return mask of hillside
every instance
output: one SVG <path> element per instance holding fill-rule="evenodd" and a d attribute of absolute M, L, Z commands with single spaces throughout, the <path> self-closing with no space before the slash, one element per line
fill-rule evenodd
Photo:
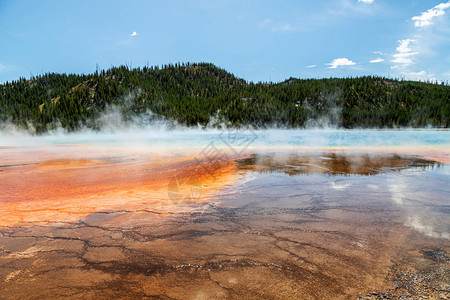
<path fill-rule="evenodd" d="M 72 131 L 84 128 L 101 129 L 98 120 L 104 113 L 113 109 L 119 112 L 126 121 L 139 116 L 165 119 L 189 126 L 224 123 L 230 126 L 252 125 L 256 127 L 276 126 L 293 127 L 314 126 L 324 124 L 347 128 L 366 127 L 384 128 L 388 127 L 418 127 L 431 126 L 448 128 L 450 124 L 450 86 L 410 81 L 399 81 L 378 77 L 315 79 L 304 80 L 291 78 L 281 83 L 249 83 L 211 64 L 187 64 L 132 69 L 122 66 L 88 75 L 72 75 L 50 73 L 27 80 L 23 78 L 0 86 L 0 123 L 10 123 L 37 133 L 41 133 L 60 127 Z"/>

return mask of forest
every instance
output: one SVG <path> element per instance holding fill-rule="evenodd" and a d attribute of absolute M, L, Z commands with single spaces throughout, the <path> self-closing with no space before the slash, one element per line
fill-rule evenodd
<path fill-rule="evenodd" d="M 87 75 L 47 73 L 27 79 L 23 78 L 0 85 L 0 124 L 12 124 L 38 135 L 62 127 L 68 132 L 86 128 L 101 130 L 99 120 L 103 114 L 113 109 L 119 112 L 122 119 L 129 122 L 138 116 L 151 120 L 162 120 L 186 126 L 227 126 L 231 127 L 252 126 L 256 128 L 277 127 L 292 128 L 322 126 L 333 126 L 339 128 L 378 128 L 429 127 L 448 128 L 450 124 L 450 86 L 446 84 L 387 79 L 383 77 L 369 76 L 354 78 L 303 79 L 290 78 L 280 83 L 248 82 L 210 63 L 179 63 L 161 66 L 132 68 L 126 66 L 114 67 Z"/>

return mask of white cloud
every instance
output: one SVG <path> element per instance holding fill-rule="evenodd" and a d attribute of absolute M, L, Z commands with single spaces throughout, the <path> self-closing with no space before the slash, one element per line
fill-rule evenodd
<path fill-rule="evenodd" d="M 413 80 L 430 81 L 435 82 L 437 81 L 436 77 L 433 73 L 429 73 L 423 70 L 422 71 L 414 72 L 403 72 L 401 73 L 405 78 L 409 80 Z"/>
<path fill-rule="evenodd" d="M 416 42 L 416 40 L 409 39 L 405 39 L 403 40 L 399 40 L 398 43 L 400 44 L 396 49 L 397 53 L 393 55 L 394 59 L 390 61 L 395 64 L 399 64 L 405 66 L 410 65 L 414 62 L 413 61 L 411 57 L 416 55 L 419 53 L 417 52 L 413 52 L 410 46 L 410 44 Z"/>
<path fill-rule="evenodd" d="M 418 52 L 410 52 L 408 53 L 398 53 L 393 55 L 394 59 L 390 61 L 397 64 L 409 65 L 413 64 L 413 61 L 410 57 L 418 54 Z"/>
<path fill-rule="evenodd" d="M 347 66 L 356 65 L 356 63 L 346 58 L 339 58 L 335 59 L 330 63 L 327 64 L 329 69 L 335 69 L 338 67 L 343 66 Z"/>
<path fill-rule="evenodd" d="M 307 65 L 309 66 L 305 66 L 305 68 L 313 68 L 318 66 L 316 65 Z"/>
<path fill-rule="evenodd" d="M 372 53 L 382 55 L 386 55 L 386 54 L 380 51 L 375 51 Z"/>
<path fill-rule="evenodd" d="M 381 58 L 377 58 L 372 60 L 368 61 L 371 63 L 379 63 L 384 61 L 385 60 Z"/>
<path fill-rule="evenodd" d="M 370 4 L 374 2 L 374 0 L 358 0 L 358 3 L 362 2 L 365 3 Z"/>
<path fill-rule="evenodd" d="M 407 53 L 411 51 L 411 48 L 409 47 L 410 43 L 415 42 L 417 41 L 410 39 L 406 39 L 404 40 L 400 40 L 398 41 L 400 45 L 395 49 L 400 53 Z"/>
<path fill-rule="evenodd" d="M 411 18 L 414 22 L 415 31 L 414 35 L 415 39 L 406 39 L 400 40 L 395 52 L 392 56 L 390 61 L 392 64 L 391 69 L 399 70 L 397 74 L 412 80 L 430 80 L 435 81 L 435 73 L 431 72 L 421 71 L 422 67 L 420 65 L 425 63 L 427 59 L 437 57 L 437 52 L 432 49 L 433 47 L 445 45 L 444 43 L 448 43 L 448 34 L 446 26 L 442 26 L 441 30 L 436 30 L 436 26 L 432 26 L 439 18 L 437 17 L 444 15 L 447 9 L 450 9 L 450 0 L 443 0 L 445 1 L 424 12 L 417 16 Z M 441 60 L 444 61 L 448 58 L 445 53 L 441 53 Z M 423 31 L 424 28 L 430 28 L 429 30 Z"/>
<path fill-rule="evenodd" d="M 439 81 L 438 81 L 434 73 L 431 73 L 424 70 L 418 71 L 417 72 L 405 70 L 406 71 L 402 71 L 398 74 L 401 75 L 404 79 L 408 80 L 425 81 L 437 82 L 436 81 L 441 82 Z"/>
<path fill-rule="evenodd" d="M 264 28 L 268 26 L 272 23 L 272 20 L 270 19 L 265 19 L 265 20 L 259 23 L 258 26 L 262 28 Z"/>
<path fill-rule="evenodd" d="M 289 23 L 282 23 L 276 22 L 270 19 L 266 19 L 258 24 L 259 27 L 269 29 L 271 33 L 272 32 L 283 32 L 296 31 L 297 29 Z"/>
<path fill-rule="evenodd" d="M 132 37 L 137 36 L 137 32 L 135 31 L 129 36 Z"/>
<path fill-rule="evenodd" d="M 423 76 L 427 74 L 423 69 L 422 71 L 416 72 L 404 73 L 406 74 L 414 76 Z"/>
<path fill-rule="evenodd" d="M 283 32 L 292 31 L 295 29 L 289 24 L 285 24 L 280 26 L 279 26 L 272 29 L 272 31 L 281 31 Z"/>
<path fill-rule="evenodd" d="M 450 8 L 450 1 L 446 2 L 448 3 L 441 3 L 432 8 L 427 10 L 427 11 L 422 13 L 418 16 L 415 16 L 411 19 L 416 22 L 414 22 L 415 27 L 417 27 L 422 28 L 427 27 L 433 24 L 432 19 L 436 17 L 444 15 L 446 9 Z"/>

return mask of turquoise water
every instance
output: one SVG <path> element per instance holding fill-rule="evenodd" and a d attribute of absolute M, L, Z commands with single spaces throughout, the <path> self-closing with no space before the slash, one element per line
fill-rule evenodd
<path fill-rule="evenodd" d="M 322 146 L 326 147 L 345 146 L 440 146 L 450 145 L 450 131 L 436 130 L 343 130 L 287 130 L 283 131 L 278 131 L 256 132 L 257 136 L 256 144 L 276 146 Z"/>
<path fill-rule="evenodd" d="M 134 130 L 130 130 L 111 133 L 99 132 L 85 132 L 69 134 L 55 134 L 43 136 L 9 136 L 0 134 L 0 146 L 14 146 L 14 144 L 27 145 L 52 144 L 122 144 L 126 146 L 183 146 L 190 147 L 203 146 L 212 143 L 216 146 L 264 147 L 295 147 L 299 146 L 324 147 L 343 146 L 348 147 L 357 146 L 361 147 L 380 146 L 450 146 L 450 131 L 429 129 L 417 130 L 278 130 L 274 129 L 266 130 L 254 130 L 246 129 L 238 130 L 228 129 L 222 130 L 184 129 L 172 130 L 149 128 L 141 128 Z"/>

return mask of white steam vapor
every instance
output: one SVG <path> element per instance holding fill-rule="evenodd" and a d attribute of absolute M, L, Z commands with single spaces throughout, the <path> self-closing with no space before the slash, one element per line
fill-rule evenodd
<path fill-rule="evenodd" d="M 221 137 L 234 132 L 243 139 L 252 139 L 254 134 L 258 137 L 251 146 L 264 148 L 273 146 L 292 147 L 306 146 L 315 147 L 342 146 L 386 146 L 399 145 L 403 146 L 434 145 L 436 140 L 441 144 L 450 145 L 450 131 L 398 130 L 391 131 L 383 130 L 345 130 L 337 128 L 341 124 L 342 110 L 337 101 L 343 92 L 339 90 L 329 94 L 324 91 L 318 99 L 318 104 L 326 114 L 307 120 L 305 129 L 269 128 L 265 130 L 253 130 L 249 132 L 249 128 L 235 129 L 230 129 L 229 122 L 219 111 L 211 117 L 207 126 L 187 127 L 179 124 L 175 121 L 168 121 L 150 111 L 129 117 L 122 111 L 131 109 L 135 98 L 140 96 L 143 91 L 136 89 L 120 99 L 121 106 L 110 106 L 90 125 L 96 129 L 84 127 L 75 132 L 69 132 L 60 126 L 56 126 L 43 135 L 35 135 L 32 123 L 27 124 L 27 129 L 20 128 L 9 122 L 0 123 L 0 149 L 6 147 L 32 147 L 65 144 L 83 143 L 90 144 L 119 144 L 131 147 L 139 146 L 154 147 L 203 147 L 212 141 L 220 141 Z M 304 112 L 313 116 L 314 111 L 306 99 L 303 106 Z"/>

